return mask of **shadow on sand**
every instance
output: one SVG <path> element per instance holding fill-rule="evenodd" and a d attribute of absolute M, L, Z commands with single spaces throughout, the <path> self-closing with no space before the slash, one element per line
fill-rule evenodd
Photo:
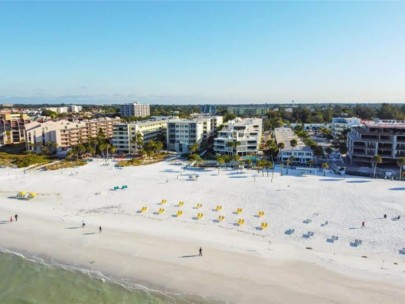
<path fill-rule="evenodd" d="M 325 181 L 330 182 L 335 181 L 339 181 L 342 179 L 332 179 L 322 178 L 324 179 L 320 179 L 320 181 Z"/>
<path fill-rule="evenodd" d="M 347 183 L 368 183 L 371 181 L 367 180 L 355 180 L 351 181 L 347 181 Z"/>
<path fill-rule="evenodd" d="M 199 255 L 197 254 L 195 255 L 189 255 L 181 256 L 178 258 L 188 258 L 199 257 Z"/>
<path fill-rule="evenodd" d="M 405 187 L 397 187 L 393 188 L 388 189 L 390 190 L 395 191 L 405 191 Z"/>

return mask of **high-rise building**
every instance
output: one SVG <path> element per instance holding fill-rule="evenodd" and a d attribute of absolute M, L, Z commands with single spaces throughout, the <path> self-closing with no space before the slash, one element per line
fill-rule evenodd
<path fill-rule="evenodd" d="M 8 113 L 0 114 L 0 145 L 12 144 L 16 144 L 21 143 L 25 141 L 25 126 L 31 122 L 26 114 L 14 113 Z"/>
<path fill-rule="evenodd" d="M 219 131 L 218 135 L 214 140 L 214 151 L 221 154 L 246 156 L 244 155 L 255 155 L 258 153 L 262 134 L 262 119 L 257 118 L 255 119 L 245 119 L 237 118 L 231 121 L 230 121 Z"/>
<path fill-rule="evenodd" d="M 256 117 L 265 115 L 269 110 L 269 107 L 259 106 L 234 106 L 226 108 L 229 114 L 233 114 L 240 117 Z"/>
<path fill-rule="evenodd" d="M 361 121 L 360 119 L 356 117 L 346 118 L 338 117 L 334 117 L 336 118 L 332 118 L 331 127 L 331 135 L 335 138 L 339 137 L 343 131 L 347 129 L 352 129 L 350 128 L 361 126 Z"/>
<path fill-rule="evenodd" d="M 168 121 L 167 134 L 167 143 L 168 149 L 174 151 L 182 153 L 188 153 L 191 146 L 196 143 L 199 144 L 205 139 L 207 139 L 214 131 L 216 127 L 222 124 L 222 116 L 200 116 L 190 119 L 176 119 Z"/>
<path fill-rule="evenodd" d="M 166 137 L 166 132 L 168 120 L 153 120 L 143 121 L 128 123 L 120 123 L 114 124 L 113 133 L 113 137 L 112 141 L 113 145 L 117 148 L 117 152 L 122 153 L 131 153 L 136 151 L 137 145 L 133 141 L 135 137 L 138 132 L 141 134 L 143 142 L 145 143 L 151 140 L 158 140 L 160 135 Z"/>
<path fill-rule="evenodd" d="M 132 117 L 130 116 L 139 117 L 145 117 L 150 116 L 150 105 L 146 104 L 142 104 L 138 102 L 134 103 L 126 104 L 120 106 L 120 112 L 122 117 Z"/>
<path fill-rule="evenodd" d="M 347 142 L 347 146 L 348 150 L 347 154 L 351 162 L 366 163 L 373 166 L 373 157 L 377 155 L 381 156 L 383 164 L 394 164 L 396 160 L 401 157 L 405 157 L 405 121 L 385 120 L 377 120 L 375 121 L 363 121 L 363 126 L 353 128 L 351 132 L 348 133 Z"/>
<path fill-rule="evenodd" d="M 82 106 L 72 105 L 69 106 L 70 112 L 75 113 L 82 111 Z"/>
<path fill-rule="evenodd" d="M 56 144 L 58 151 L 62 151 L 67 149 L 80 143 L 84 143 L 88 142 L 90 138 L 96 138 L 101 129 L 106 138 L 113 138 L 113 124 L 120 122 L 120 118 L 99 118 L 97 119 L 79 121 L 70 121 L 66 120 L 39 122 L 31 122 L 25 126 L 25 132 L 26 146 L 27 150 L 39 151 L 35 146 L 39 144 L 45 145 L 51 142 Z"/>
<path fill-rule="evenodd" d="M 201 105 L 201 113 L 206 114 L 216 114 L 217 110 L 215 105 L 205 104 L 207 105 Z"/>

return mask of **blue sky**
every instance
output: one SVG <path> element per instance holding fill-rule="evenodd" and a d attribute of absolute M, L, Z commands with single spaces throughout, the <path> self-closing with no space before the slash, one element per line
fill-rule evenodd
<path fill-rule="evenodd" d="M 237 103 L 322 102 L 405 102 L 405 3 L 396 2 L 166 2 L 0 2 L 0 102 L 87 102 L 116 103 L 136 100 L 153 103 Z"/>

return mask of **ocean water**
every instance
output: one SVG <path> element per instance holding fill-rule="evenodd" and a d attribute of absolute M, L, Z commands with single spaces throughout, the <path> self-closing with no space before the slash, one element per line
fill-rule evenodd
<path fill-rule="evenodd" d="M 50 265 L 43 262 L 25 258 L 15 254 L 4 252 L 0 252 L 0 303 L 3 304 L 73 304 L 102 304 L 106 303 L 119 304 L 127 304 L 140 303 L 144 304 L 173 303 L 185 304 L 192 303 L 204 304 L 219 303 L 214 301 L 209 301 L 200 297 L 185 295 L 173 295 L 165 294 L 139 287 L 130 287 L 115 283 L 105 278 L 100 274 L 96 274 L 81 270 L 81 271 L 58 265 Z"/>

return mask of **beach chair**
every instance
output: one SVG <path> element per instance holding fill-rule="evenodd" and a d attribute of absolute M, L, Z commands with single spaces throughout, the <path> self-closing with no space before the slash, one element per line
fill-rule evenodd
<path fill-rule="evenodd" d="M 167 200 L 166 199 L 162 199 L 160 204 L 163 205 L 167 203 Z"/>
<path fill-rule="evenodd" d="M 196 218 L 198 219 L 202 219 L 204 215 L 202 214 L 204 213 L 198 213 Z"/>
<path fill-rule="evenodd" d="M 123 185 L 121 188 L 123 191 L 123 189 L 127 189 L 129 187 L 127 185 Z"/>
<path fill-rule="evenodd" d="M 148 208 L 145 206 L 143 206 L 140 210 L 141 214 L 142 213 L 148 212 L 147 211 Z"/>
<path fill-rule="evenodd" d="M 263 217 L 264 215 L 264 211 L 258 211 L 258 215 L 256 216 L 260 217 Z"/>
<path fill-rule="evenodd" d="M 202 203 L 198 203 L 197 205 L 196 203 L 195 209 L 199 209 L 202 208 L 203 204 L 202 206 Z"/>
<path fill-rule="evenodd" d="M 180 207 L 184 206 L 184 202 L 183 201 L 179 201 L 178 205 L 176 206 Z"/>
<path fill-rule="evenodd" d="M 165 210 L 164 208 L 160 208 L 158 211 L 158 214 L 162 214 L 166 211 Z"/>
<path fill-rule="evenodd" d="M 19 192 L 16 197 L 19 199 L 24 199 L 26 195 L 26 192 Z"/>
<path fill-rule="evenodd" d="M 238 225 L 240 226 L 245 224 L 245 220 L 243 219 L 238 219 L 237 222 Z"/>
<path fill-rule="evenodd" d="M 114 191 L 119 189 L 119 186 L 114 186 L 113 191 L 114 189 Z"/>
<path fill-rule="evenodd" d="M 268 223 L 266 222 L 262 222 L 260 226 L 262 230 L 269 228 L 268 227 Z"/>
<path fill-rule="evenodd" d="M 241 208 L 237 208 L 236 213 L 237 214 L 241 214 L 243 211 L 243 209 Z"/>
<path fill-rule="evenodd" d="M 183 210 L 178 210 L 176 214 L 177 217 L 179 217 L 183 215 Z"/>
<path fill-rule="evenodd" d="M 220 222 L 224 221 L 224 217 L 225 216 L 221 215 L 219 216 L 218 217 L 218 222 Z"/>
<path fill-rule="evenodd" d="M 31 200 L 29 199 L 33 199 L 36 195 L 36 193 L 34 192 L 32 192 L 27 195 L 29 196 L 26 196 L 26 199 Z"/>
<path fill-rule="evenodd" d="M 217 212 L 222 210 L 223 209 L 222 205 L 217 205 L 215 209 L 216 212 L 217 210 Z"/>

